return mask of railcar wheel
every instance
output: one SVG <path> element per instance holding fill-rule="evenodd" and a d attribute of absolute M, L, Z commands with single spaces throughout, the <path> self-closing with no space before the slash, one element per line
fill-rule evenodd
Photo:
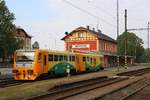
<path fill-rule="evenodd" d="M 70 74 L 73 75 L 75 75 L 77 73 L 76 70 L 72 69 L 74 70 L 71 70 Z"/>

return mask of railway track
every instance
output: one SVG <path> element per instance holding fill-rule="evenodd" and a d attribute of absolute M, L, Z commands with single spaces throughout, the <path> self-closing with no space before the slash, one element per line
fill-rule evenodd
<path fill-rule="evenodd" d="M 144 88 L 148 86 L 149 84 L 150 86 L 150 74 L 148 77 L 144 77 L 141 79 L 130 84 L 128 84 L 128 85 L 113 92 L 105 95 L 103 96 L 97 97 L 93 99 L 100 100 L 110 100 L 108 99 L 115 100 L 128 100 L 128 98 L 140 91 Z M 150 68 L 145 68 L 147 69 L 142 69 L 134 71 L 127 72 L 118 74 L 118 75 L 125 76 L 130 76 L 128 77 L 133 76 L 137 76 L 135 77 L 141 76 L 145 74 L 146 75 L 147 73 L 147 76 L 150 72 Z"/>
<path fill-rule="evenodd" d="M 145 69 L 141 69 L 127 72 L 116 74 L 119 76 L 139 76 L 150 72 L 150 68 L 143 68 Z"/>
<path fill-rule="evenodd" d="M 139 88 L 135 91 L 133 91 L 133 93 L 125 97 L 124 100 L 149 100 L 150 98 L 150 89 L 149 91 L 150 87 L 150 84 L 145 84 L 145 86 L 143 85 L 144 86 Z"/>
<path fill-rule="evenodd" d="M 142 69 L 134 71 L 133 71 L 128 72 L 117 74 L 121 76 L 117 78 L 110 78 L 96 79 L 88 80 L 74 83 L 68 84 L 63 85 L 55 87 L 56 88 L 51 89 L 46 93 L 36 96 L 24 98 L 27 100 L 34 100 L 39 99 L 37 100 L 48 99 L 54 100 L 57 99 L 65 99 L 70 98 L 77 95 L 88 92 L 88 91 L 92 91 L 96 89 L 100 88 L 113 84 L 115 84 L 122 81 L 126 80 L 131 76 L 139 76 L 150 72 L 150 68 L 145 68 L 147 69 Z M 130 76 L 128 77 L 120 77 L 122 76 Z M 123 98 L 122 100 L 124 100 Z"/>
<path fill-rule="evenodd" d="M 103 96 L 94 98 L 96 100 L 128 100 L 128 98 L 129 98 L 138 92 L 141 91 L 141 90 L 149 85 L 150 85 L 150 78 L 144 78 L 136 82 L 134 82 L 128 85 L 127 86 L 120 89 L 111 93 L 107 94 Z"/>
<path fill-rule="evenodd" d="M 6 80 L 1 80 L 0 83 L 0 88 L 3 88 L 11 86 L 19 85 L 23 83 L 23 82 L 12 80 L 14 79 L 4 79 Z"/>
<path fill-rule="evenodd" d="M 150 79 L 147 79 L 147 82 L 143 83 L 140 87 L 137 88 L 133 91 L 120 99 L 121 100 L 128 100 L 128 98 L 129 98 L 135 94 L 140 91 L 144 88 L 150 85 Z"/>
<path fill-rule="evenodd" d="M 39 99 L 37 100 L 48 99 L 52 100 L 59 99 L 65 99 L 69 97 L 83 93 L 88 91 L 93 90 L 97 88 L 98 88 L 111 84 L 128 79 L 126 78 L 105 78 L 103 79 L 94 79 L 86 81 L 83 81 L 71 84 L 67 84 L 62 86 L 55 87 L 54 89 L 50 89 L 48 92 L 48 93 L 37 96 L 30 97 L 28 98 L 24 98 L 27 100 L 34 100 Z"/>

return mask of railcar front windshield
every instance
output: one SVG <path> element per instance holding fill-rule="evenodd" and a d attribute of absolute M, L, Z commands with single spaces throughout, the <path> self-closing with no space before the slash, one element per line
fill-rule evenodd
<path fill-rule="evenodd" d="M 34 60 L 35 56 L 35 51 L 17 51 L 16 54 L 16 67 L 22 67 L 27 68 L 31 68 L 33 65 Z"/>
<path fill-rule="evenodd" d="M 34 51 L 19 51 L 18 53 L 17 51 L 16 58 L 16 62 L 33 62 L 34 61 L 35 53 Z"/>

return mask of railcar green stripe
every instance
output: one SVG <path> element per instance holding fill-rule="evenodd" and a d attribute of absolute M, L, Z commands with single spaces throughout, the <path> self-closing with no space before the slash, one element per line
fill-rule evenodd
<path fill-rule="evenodd" d="M 96 65 L 96 67 L 94 67 L 91 65 L 87 63 L 86 62 L 86 67 L 87 71 L 98 71 L 102 69 L 102 65 L 100 64 Z"/>
<path fill-rule="evenodd" d="M 53 72 L 55 74 L 65 74 L 68 67 L 69 66 L 70 71 L 75 70 L 75 68 L 72 64 L 68 63 L 58 63 L 54 65 L 49 71 L 49 72 Z"/>

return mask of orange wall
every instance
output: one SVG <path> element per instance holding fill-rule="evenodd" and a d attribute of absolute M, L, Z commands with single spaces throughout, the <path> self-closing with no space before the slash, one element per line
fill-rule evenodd
<path fill-rule="evenodd" d="M 86 51 L 87 49 L 87 51 L 91 50 L 95 51 L 99 51 L 111 53 L 117 53 L 117 44 L 110 41 L 102 40 L 101 39 L 99 40 L 97 36 L 90 33 L 91 32 L 85 31 L 78 31 L 73 33 L 72 34 L 72 35 L 65 39 L 65 50 L 68 50 L 68 41 L 69 43 L 69 48 L 72 49 L 73 45 L 78 45 L 87 44 L 90 46 L 87 48 L 73 48 L 73 50 L 79 50 L 80 52 L 80 50 L 84 51 L 82 50 Z M 80 35 L 82 36 L 79 36 Z"/>
<path fill-rule="evenodd" d="M 103 52 L 106 52 L 117 53 L 117 44 L 109 41 L 101 40 L 99 42 L 99 50 Z"/>

